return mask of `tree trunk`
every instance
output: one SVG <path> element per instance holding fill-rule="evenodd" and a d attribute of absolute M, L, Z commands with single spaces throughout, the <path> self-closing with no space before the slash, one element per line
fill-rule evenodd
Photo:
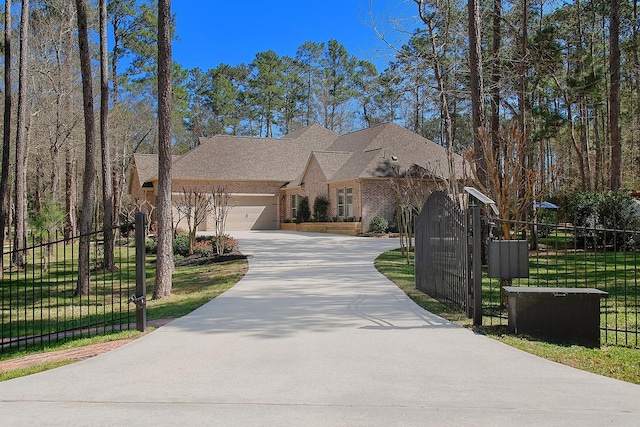
<path fill-rule="evenodd" d="M 484 127 L 483 83 L 481 33 L 480 6 L 479 0 L 468 0 L 469 42 L 470 87 L 472 108 L 472 119 L 474 146 L 474 159 L 478 173 L 478 177 L 481 182 L 487 186 L 488 182 L 486 162 L 483 146 L 478 133 L 480 128 Z"/>
<path fill-rule="evenodd" d="M 4 102 L 3 135 L 2 160 L 0 175 L 0 248 L 4 248 L 5 236 L 5 229 L 7 222 L 9 187 L 10 151 L 11 124 L 12 104 L 11 55 L 11 0 L 5 0 L 5 18 L 4 22 L 5 26 L 4 37 Z M 0 280 L 3 276 L 4 266 L 4 257 L 0 256 Z"/>
<path fill-rule="evenodd" d="M 26 110 L 27 96 L 26 79 L 29 15 L 29 0 L 23 0 L 20 25 L 19 81 L 18 96 L 18 110 L 17 125 L 16 148 L 16 160 L 15 169 L 16 173 L 15 194 L 15 224 L 14 247 L 14 255 L 13 262 L 18 267 L 22 267 L 24 263 L 24 255 L 23 250 L 26 237 L 26 126 Z"/>
<path fill-rule="evenodd" d="M 171 135 L 172 69 L 172 55 L 170 22 L 171 18 L 171 0 L 158 0 L 158 121 L 159 143 L 158 170 L 158 199 L 157 214 L 158 230 L 156 276 L 153 299 L 158 299 L 171 295 L 172 275 L 174 267 L 172 242 L 173 238 L 171 215 L 172 206 L 171 193 Z"/>
<path fill-rule="evenodd" d="M 633 26 L 632 45 L 635 83 L 636 99 L 636 123 L 640 122 L 640 58 L 638 54 L 639 45 L 638 36 L 639 19 L 637 6 L 638 0 L 634 0 L 633 5 L 633 20 L 634 24 Z M 640 178 L 640 165 L 638 165 L 638 160 L 636 160 L 636 165 L 633 169 L 636 174 L 636 178 Z"/>
<path fill-rule="evenodd" d="M 500 111 L 501 95 L 500 91 L 501 69 L 500 50 L 501 52 L 501 9 L 501 0 L 494 0 L 492 36 L 492 55 L 491 90 L 491 125 L 492 147 L 495 155 L 499 155 L 499 140 L 498 135 L 500 127 Z"/>
<path fill-rule="evenodd" d="M 611 137 L 611 182 L 610 186 L 612 191 L 616 191 L 620 190 L 622 186 L 621 167 L 622 158 L 621 139 L 620 116 L 620 58 L 619 35 L 619 0 L 611 0 L 610 23 L 610 59 L 609 61 L 611 90 L 610 95 L 610 104 L 609 125 Z"/>
<path fill-rule="evenodd" d="M 82 80 L 85 133 L 85 165 L 83 181 L 83 195 L 80 225 L 80 237 L 78 279 L 76 291 L 76 295 L 88 295 L 90 291 L 90 235 L 94 212 L 95 186 L 96 169 L 95 164 L 95 128 L 93 102 L 92 79 L 91 60 L 88 39 L 87 16 L 85 0 L 76 0 L 80 62 Z"/>
<path fill-rule="evenodd" d="M 103 219 L 104 249 L 104 269 L 107 271 L 113 271 L 115 267 L 114 256 L 114 203 L 113 192 L 112 169 L 108 131 L 109 88 L 108 81 L 108 69 L 107 30 L 107 9 L 106 0 L 100 0 L 100 53 L 101 75 L 101 96 L 100 119 L 100 133 L 102 160 L 102 190 L 104 212 Z"/>
<path fill-rule="evenodd" d="M 76 166 L 75 149 L 73 144 L 69 144 L 66 154 L 65 169 L 65 205 L 66 213 L 64 235 L 65 240 L 69 240 L 77 234 L 77 221 L 76 210 L 77 206 L 76 187 Z"/>

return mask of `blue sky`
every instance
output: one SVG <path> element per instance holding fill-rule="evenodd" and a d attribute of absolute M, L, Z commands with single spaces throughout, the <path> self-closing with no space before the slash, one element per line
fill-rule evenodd
<path fill-rule="evenodd" d="M 390 18 L 405 18 L 415 14 L 412 0 L 326 0 L 316 1 L 272 0 L 268 1 L 246 0 L 174 0 L 171 8 L 176 17 L 176 30 L 179 40 L 173 43 L 173 59 L 187 69 L 198 67 L 204 70 L 211 69 L 222 63 L 233 65 L 252 62 L 258 52 L 273 50 L 280 55 L 294 56 L 298 47 L 306 41 L 325 42 L 334 38 L 344 45 L 349 53 L 361 59 L 367 59 L 375 63 L 381 72 L 392 53 L 378 37 L 372 27 L 370 12 L 372 6 L 374 18 L 380 26 L 389 30 L 388 23 Z M 393 32 L 392 38 L 404 37 L 399 33 Z"/>

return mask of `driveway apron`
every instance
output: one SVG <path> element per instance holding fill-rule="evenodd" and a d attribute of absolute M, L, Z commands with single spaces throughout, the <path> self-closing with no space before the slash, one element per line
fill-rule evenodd
<path fill-rule="evenodd" d="M 278 232 L 236 232 L 241 251 L 249 256 L 249 272 L 236 286 L 201 308 L 121 348 L 81 362 L 31 376 L 0 383 L 0 425 L 90 425 L 353 426 L 498 425 L 637 425 L 640 421 L 640 386 L 606 378 L 540 359 L 454 325 L 418 307 L 373 268 L 373 261 L 379 253 L 398 246 L 396 240 Z"/>

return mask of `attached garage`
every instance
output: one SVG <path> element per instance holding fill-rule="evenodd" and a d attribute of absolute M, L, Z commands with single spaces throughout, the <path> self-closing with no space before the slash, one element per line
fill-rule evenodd
<path fill-rule="evenodd" d="M 232 195 L 231 202 L 232 208 L 227 217 L 226 226 L 226 230 L 231 231 L 258 230 L 273 230 L 278 229 L 278 214 L 277 197 L 272 195 Z M 208 229 L 214 229 L 213 223 L 209 220 Z"/>

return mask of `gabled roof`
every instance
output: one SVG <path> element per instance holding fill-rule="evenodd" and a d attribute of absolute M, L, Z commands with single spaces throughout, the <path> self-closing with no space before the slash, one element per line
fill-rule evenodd
<path fill-rule="evenodd" d="M 201 144 L 179 158 L 174 158 L 172 169 L 173 179 L 194 180 L 245 181 L 262 181 L 279 182 L 290 187 L 299 186 L 312 158 L 316 160 L 328 181 L 334 181 L 391 176 L 394 169 L 404 171 L 418 167 L 426 169 L 433 178 L 448 178 L 448 164 L 447 149 L 394 123 L 387 123 L 341 136 L 316 124 L 291 132 L 281 139 L 244 137 L 220 135 L 210 138 L 201 138 Z M 157 156 L 137 154 L 135 160 L 141 183 L 157 179 Z M 453 158 L 458 178 L 462 177 L 463 161 L 461 156 L 454 154 Z"/>
<path fill-rule="evenodd" d="M 141 185 L 145 182 L 154 177 L 157 176 L 158 166 L 158 156 L 154 154 L 139 154 L 135 153 L 134 156 L 134 163 Z"/>
<path fill-rule="evenodd" d="M 288 182 L 294 179 L 304 167 L 311 151 L 325 149 L 339 136 L 317 125 L 312 125 L 292 133 L 280 139 L 267 138 L 240 137 L 220 135 L 210 138 L 201 138 L 201 144 L 184 155 L 173 166 L 172 173 L 173 179 L 216 180 L 265 181 Z"/>
<path fill-rule="evenodd" d="M 447 150 L 443 147 L 394 123 L 391 122 L 341 136 L 329 147 L 327 151 L 353 152 L 348 160 L 327 179 L 334 181 L 363 178 L 387 177 L 392 175 L 394 167 L 401 172 L 417 167 L 425 168 L 433 178 L 448 178 L 448 161 Z M 453 159 L 458 178 L 462 178 L 463 168 L 463 160 L 461 156 L 453 153 Z"/>
<path fill-rule="evenodd" d="M 339 152 L 315 151 L 310 154 L 310 155 L 305 168 L 298 177 L 287 185 L 288 188 L 300 186 L 312 160 L 315 159 L 319 165 L 326 179 L 330 180 L 335 173 L 345 164 L 354 153 L 348 152 Z"/>
<path fill-rule="evenodd" d="M 144 183 L 151 181 L 155 178 L 157 178 L 158 172 L 158 154 L 144 154 L 136 153 L 134 156 L 134 166 L 137 172 L 139 180 L 139 185 L 144 185 Z M 182 156 L 172 156 L 172 164 L 173 164 Z"/>
<path fill-rule="evenodd" d="M 295 131 L 291 132 L 284 136 L 284 138 L 291 139 L 296 139 L 303 138 L 306 140 L 335 140 L 339 135 L 317 124 L 313 124 L 308 126 L 301 128 Z"/>

